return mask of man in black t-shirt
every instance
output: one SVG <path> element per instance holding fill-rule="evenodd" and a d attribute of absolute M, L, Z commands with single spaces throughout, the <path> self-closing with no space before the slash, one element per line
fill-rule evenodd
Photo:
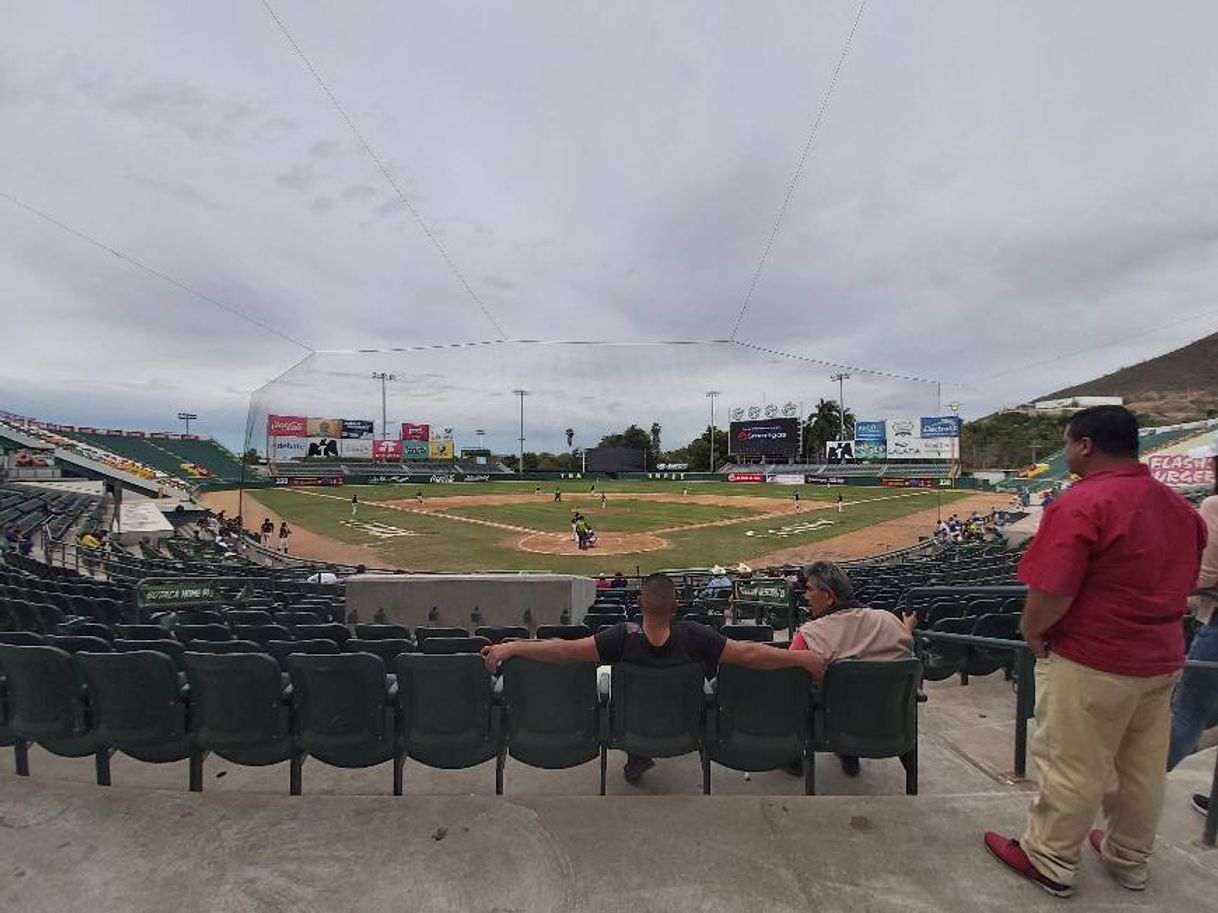
<path fill-rule="evenodd" d="M 708 677 L 713 677 L 719 663 L 759 669 L 775 669 L 795 666 L 806 670 L 818 680 L 823 676 L 828 659 L 815 651 L 791 651 L 775 649 L 760 643 L 729 640 L 710 627 L 698 623 L 672 620 L 677 607 L 676 589 L 672 579 L 663 574 L 652 574 L 644 580 L 640 597 L 643 623 L 625 622 L 600 630 L 595 636 L 572 640 L 512 641 L 484 647 L 482 651 L 488 670 L 495 672 L 501 663 L 513 656 L 523 656 L 547 662 L 596 662 L 604 664 L 626 662 L 649 666 L 662 666 L 696 662 L 706 667 Z M 655 763 L 649 758 L 629 756 L 623 772 L 627 781 L 633 783 Z"/>

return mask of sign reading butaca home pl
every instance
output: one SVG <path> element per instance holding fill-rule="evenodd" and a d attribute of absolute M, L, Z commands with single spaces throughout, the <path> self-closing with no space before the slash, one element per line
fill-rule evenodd
<path fill-rule="evenodd" d="M 220 602 L 224 597 L 219 581 L 196 580 L 175 580 L 171 581 L 151 581 L 141 582 L 137 589 L 138 604 L 141 608 L 170 607 Z"/>
<path fill-rule="evenodd" d="M 791 603 L 793 590 L 789 583 L 783 578 L 760 578 L 749 580 L 737 580 L 733 582 L 735 601 L 755 603 L 766 605 L 787 606 Z"/>

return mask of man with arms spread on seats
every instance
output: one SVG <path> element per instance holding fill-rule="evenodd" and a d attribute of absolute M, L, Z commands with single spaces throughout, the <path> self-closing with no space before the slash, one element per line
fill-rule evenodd
<path fill-rule="evenodd" d="M 642 624 L 624 622 L 601 630 L 594 636 L 571 640 L 516 641 L 489 646 L 482 649 L 488 669 L 493 672 L 500 664 L 515 655 L 550 662 L 593 662 L 605 664 L 624 662 L 653 666 L 702 663 L 712 677 L 719 662 L 756 669 L 803 668 L 818 680 L 823 676 L 827 659 L 813 650 L 793 652 L 774 649 L 764 644 L 730 640 L 706 625 L 672 619 L 677 607 L 676 589 L 672 579 L 663 574 L 652 574 L 644 580 L 640 597 Z M 649 758 L 629 756 L 623 772 L 627 780 L 633 783 L 655 763 Z"/>
<path fill-rule="evenodd" d="M 1036 655 L 1036 731 L 1030 749 L 1040 771 L 1040 793 L 1032 806 L 1024 834 L 1018 841 L 990 831 L 983 836 L 986 848 L 1005 865 L 1055 896 L 1071 895 L 1083 842 L 1088 840 L 1118 884 L 1133 892 L 1144 888 L 1162 804 L 1171 725 L 1171 695 L 1185 659 L 1182 623 L 1206 542 L 1205 525 L 1190 504 L 1155 479 L 1138 459 L 1138 428 L 1135 416 L 1121 406 L 1098 406 L 1073 414 L 1064 433 L 1068 469 L 1082 478 L 1045 510 L 1038 530 L 1019 567 L 1019 577 L 1029 588 L 1021 623 L 1023 637 Z M 1109 830 L 1091 830 L 1102 806 Z"/>

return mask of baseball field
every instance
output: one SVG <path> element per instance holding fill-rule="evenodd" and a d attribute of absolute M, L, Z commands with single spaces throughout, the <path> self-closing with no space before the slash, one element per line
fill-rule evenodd
<path fill-rule="evenodd" d="M 629 482 L 575 480 L 558 483 L 511 482 L 319 487 L 217 492 L 205 496 L 206 504 L 234 515 L 241 508 L 248 528 L 256 528 L 265 517 L 287 521 L 293 530 L 289 551 L 300 556 L 375 567 L 446 571 L 501 570 L 545 570 L 585 574 L 744 563 L 754 566 L 800 561 L 813 557 L 846 558 L 862 557 L 907 545 L 932 532 L 937 518 L 1003 503 L 1000 496 L 951 491 L 869 487 L 832 488 L 734 483 Z M 596 533 L 596 545 L 581 553 L 572 534 L 572 512 L 581 511 Z M 358 508 L 352 512 L 352 496 L 358 496 Z"/>

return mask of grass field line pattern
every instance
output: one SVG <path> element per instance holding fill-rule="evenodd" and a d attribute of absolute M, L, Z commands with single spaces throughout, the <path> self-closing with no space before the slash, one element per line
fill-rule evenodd
<path fill-rule="evenodd" d="M 699 522 L 693 524 L 650 530 L 651 534 L 671 533 L 766 520 L 782 517 L 791 517 L 804 514 L 804 510 L 788 509 L 744 517 L 728 518 L 719 520 Z M 882 496 L 861 501 L 843 501 L 843 507 L 861 504 L 868 504 L 879 501 L 925 496 L 926 492 L 908 492 L 898 495 Z M 811 504 L 806 512 L 833 510 L 836 505 L 832 502 Z"/>
<path fill-rule="evenodd" d="M 431 517 L 442 517 L 446 519 L 517 533 L 538 534 L 554 534 L 543 531 L 515 525 L 446 513 L 442 511 L 430 510 L 422 510 L 384 502 L 369 501 L 360 503 L 360 507 L 385 509 Z M 346 497 L 296 489 L 286 489 L 298 494 L 348 503 Z"/>

